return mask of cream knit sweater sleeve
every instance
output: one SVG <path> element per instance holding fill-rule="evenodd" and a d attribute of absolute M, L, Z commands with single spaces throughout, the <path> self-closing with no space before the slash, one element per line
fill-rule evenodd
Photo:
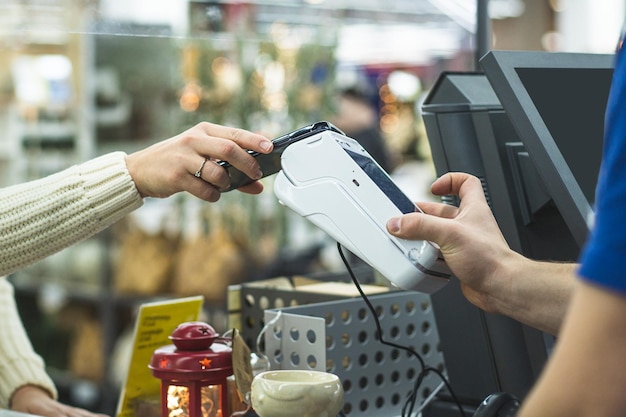
<path fill-rule="evenodd" d="M 108 154 L 41 179 L 5 188 L 0 190 L 0 275 L 6 275 L 75 243 L 100 231 L 112 224 L 133 210 L 141 206 L 143 202 L 125 165 L 125 154 L 121 152 Z"/>
<path fill-rule="evenodd" d="M 11 396 L 17 388 L 26 385 L 38 386 L 49 392 L 52 398 L 57 398 L 56 387 L 46 372 L 43 360 L 34 350 L 20 319 L 13 295 L 13 287 L 4 277 L 0 277 L 0 408 L 9 408 Z"/>
<path fill-rule="evenodd" d="M 115 152 L 67 169 L 42 179 L 5 188 L 0 190 L 0 275 L 6 275 L 92 235 L 112 224 L 133 210 L 141 206 L 143 202 L 125 165 L 125 153 Z M 55 387 L 46 373 L 42 359 L 33 351 L 18 314 L 13 296 L 13 288 L 4 278 L 0 278 L 0 406 L 7 407 L 12 394 L 18 387 L 28 384 L 40 386 L 56 396 Z"/>

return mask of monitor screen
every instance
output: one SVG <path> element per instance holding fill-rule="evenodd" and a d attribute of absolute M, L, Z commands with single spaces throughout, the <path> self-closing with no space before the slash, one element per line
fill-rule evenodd
<path fill-rule="evenodd" d="M 613 55 L 508 51 L 490 51 L 480 62 L 492 87 L 509 117 L 537 170 L 549 195 L 554 201 L 578 245 L 582 246 L 587 236 L 592 219 L 596 184 L 601 161 L 605 111 L 613 70 Z"/>

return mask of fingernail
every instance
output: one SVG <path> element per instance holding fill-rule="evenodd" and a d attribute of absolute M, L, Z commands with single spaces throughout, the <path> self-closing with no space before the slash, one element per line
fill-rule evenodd
<path fill-rule="evenodd" d="M 400 225 L 401 219 L 398 217 L 394 217 L 388 221 L 387 226 L 388 230 L 393 233 L 396 233 L 400 231 Z"/>
<path fill-rule="evenodd" d="M 269 141 L 262 141 L 260 144 L 261 149 L 265 151 L 269 151 L 271 149 L 272 145 L 273 144 Z"/>
<path fill-rule="evenodd" d="M 259 179 L 263 177 L 263 174 L 261 170 L 258 170 L 253 178 L 254 179 Z"/>

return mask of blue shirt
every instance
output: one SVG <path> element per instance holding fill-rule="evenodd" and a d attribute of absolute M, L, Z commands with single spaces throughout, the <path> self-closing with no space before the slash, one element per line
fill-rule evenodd
<path fill-rule="evenodd" d="M 596 192 L 595 223 L 581 256 L 579 274 L 585 280 L 626 295 L 626 54 L 623 47 L 616 52 L 614 73 L 606 111 L 603 156 Z"/>

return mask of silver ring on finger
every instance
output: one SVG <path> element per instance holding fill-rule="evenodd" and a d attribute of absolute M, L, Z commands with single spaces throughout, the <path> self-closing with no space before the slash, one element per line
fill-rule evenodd
<path fill-rule="evenodd" d="M 208 158 L 205 158 L 202 162 L 200 166 L 196 172 L 195 172 L 194 176 L 197 178 L 201 178 L 202 172 L 203 169 L 205 165 L 208 160 Z"/>

